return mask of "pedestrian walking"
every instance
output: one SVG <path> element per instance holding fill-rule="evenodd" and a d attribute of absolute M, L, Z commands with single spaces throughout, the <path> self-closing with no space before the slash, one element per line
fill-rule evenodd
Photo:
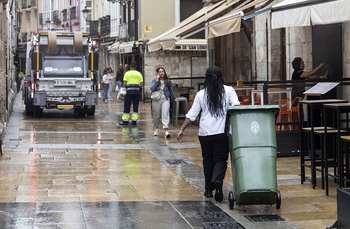
<path fill-rule="evenodd" d="M 192 107 L 186 115 L 186 118 L 177 136 L 177 140 L 180 142 L 183 137 L 184 131 L 192 121 L 194 121 L 201 111 L 198 136 L 201 146 L 202 152 L 205 182 L 205 191 L 204 196 L 209 197 L 213 197 L 212 192 L 215 188 L 215 200 L 220 203 L 223 199 L 222 187 L 227 167 L 227 163 L 229 152 L 229 142 L 227 134 L 224 132 L 227 106 L 240 104 L 235 90 L 231 87 L 224 85 L 224 81 L 221 69 L 213 65 L 206 70 L 206 76 L 204 84 L 204 89 L 199 91 L 196 95 Z"/>
<path fill-rule="evenodd" d="M 109 87 L 107 96 L 108 98 L 108 100 L 114 100 L 111 98 L 111 94 L 113 87 L 113 78 L 112 74 L 113 70 L 112 67 L 109 67 L 108 70 L 108 74 L 107 72 L 109 83 Z"/>
<path fill-rule="evenodd" d="M 141 89 L 143 85 L 143 78 L 142 74 L 138 71 L 136 70 L 137 66 L 137 63 L 133 60 L 130 64 L 131 70 L 128 71 L 124 74 L 123 83 L 127 90 L 124 102 L 124 110 L 122 118 L 122 121 L 118 124 L 123 125 L 127 125 L 129 124 L 130 114 L 131 103 L 133 102 L 133 112 L 131 116 L 132 121 L 132 125 L 136 125 L 136 123 L 138 119 L 138 109 L 141 91 Z"/>
<path fill-rule="evenodd" d="M 165 131 L 165 137 L 170 138 L 171 136 L 168 130 L 169 126 L 169 120 L 170 100 L 170 96 L 175 102 L 179 102 L 178 101 L 173 91 L 172 84 L 168 77 L 164 68 L 161 67 L 156 70 L 158 74 L 157 77 L 153 79 L 150 87 L 152 92 L 156 91 L 160 92 L 160 99 L 152 99 L 153 119 L 153 127 L 155 127 L 154 136 L 159 136 L 159 125 L 160 119 L 162 120 L 163 128 Z"/>
<path fill-rule="evenodd" d="M 123 78 L 124 74 L 123 65 L 121 64 L 120 63 L 119 68 L 116 74 L 116 83 L 118 86 L 118 91 L 119 91 L 123 84 Z"/>
<path fill-rule="evenodd" d="M 107 95 L 109 87 L 108 71 L 110 69 L 106 68 L 105 68 L 103 72 L 103 78 L 102 82 L 104 86 L 104 90 L 102 95 L 103 97 L 103 102 L 105 102 L 105 104 L 108 100 Z"/>

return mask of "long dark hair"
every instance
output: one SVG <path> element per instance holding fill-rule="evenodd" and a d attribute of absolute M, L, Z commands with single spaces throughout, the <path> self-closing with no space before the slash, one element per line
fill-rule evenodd
<path fill-rule="evenodd" d="M 218 67 L 214 66 L 210 66 L 206 71 L 206 76 L 204 84 L 204 88 L 206 92 L 209 111 L 210 112 L 212 116 L 217 117 L 225 115 L 225 111 L 223 105 L 225 103 L 226 103 L 225 99 L 224 80 L 222 76 L 222 70 Z"/>
<path fill-rule="evenodd" d="M 170 81 L 168 77 L 164 68 L 162 67 L 160 67 L 156 69 L 157 74 L 160 69 L 164 70 L 164 82 L 165 86 L 169 87 L 167 86 L 169 86 L 169 81 Z"/>

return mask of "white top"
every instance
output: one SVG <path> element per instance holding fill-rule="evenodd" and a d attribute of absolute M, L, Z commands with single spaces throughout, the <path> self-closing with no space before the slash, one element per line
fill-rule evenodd
<path fill-rule="evenodd" d="M 109 78 L 107 74 L 104 74 L 103 77 L 103 83 L 105 84 L 109 84 Z"/>
<path fill-rule="evenodd" d="M 113 82 L 113 75 L 110 73 L 108 73 L 107 76 L 108 76 L 109 84 L 112 84 Z"/>
<path fill-rule="evenodd" d="M 225 126 L 226 114 L 220 117 L 216 117 L 212 116 L 208 109 L 207 96 L 205 89 L 199 91 L 196 95 L 192 106 L 188 113 L 186 114 L 186 118 L 188 118 L 192 121 L 194 121 L 202 109 L 202 111 L 199 126 L 199 130 L 198 135 L 203 136 L 214 135 L 224 133 Z M 228 86 L 224 86 L 225 92 L 225 104 L 223 104 L 224 109 L 226 112 L 227 106 L 240 105 L 237 95 L 234 89 Z"/>

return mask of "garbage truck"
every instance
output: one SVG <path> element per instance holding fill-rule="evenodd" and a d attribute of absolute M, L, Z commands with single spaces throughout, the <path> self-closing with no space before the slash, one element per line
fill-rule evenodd
<path fill-rule="evenodd" d="M 93 116 L 98 100 L 98 91 L 100 88 L 98 73 L 98 53 L 94 52 L 95 48 L 95 44 L 91 39 L 88 33 L 76 32 L 75 33 L 50 31 L 32 34 L 30 42 L 27 43 L 26 60 L 26 76 L 23 86 L 22 97 L 24 101 L 26 114 L 29 116 L 33 115 L 38 116 L 42 115 L 44 109 L 72 109 L 80 116 Z"/>

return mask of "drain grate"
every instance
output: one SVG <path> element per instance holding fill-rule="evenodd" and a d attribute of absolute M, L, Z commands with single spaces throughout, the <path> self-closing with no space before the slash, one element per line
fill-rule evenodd
<path fill-rule="evenodd" d="M 202 223 L 204 224 L 206 228 L 211 229 L 244 229 L 246 228 L 241 225 L 242 224 L 236 223 Z"/>
<path fill-rule="evenodd" d="M 113 139 L 95 139 L 98 141 L 113 141 Z"/>
<path fill-rule="evenodd" d="M 180 159 L 171 159 L 169 160 L 165 160 L 170 164 L 175 165 L 179 165 L 188 164 L 186 162 Z"/>
<path fill-rule="evenodd" d="M 284 219 L 277 215 L 244 215 L 249 221 L 254 222 L 258 222 L 275 221 L 284 221 Z"/>
<path fill-rule="evenodd" d="M 194 215 L 198 218 L 205 219 L 219 219 L 228 218 L 228 216 L 222 211 L 204 211 L 206 212 L 197 213 Z"/>

